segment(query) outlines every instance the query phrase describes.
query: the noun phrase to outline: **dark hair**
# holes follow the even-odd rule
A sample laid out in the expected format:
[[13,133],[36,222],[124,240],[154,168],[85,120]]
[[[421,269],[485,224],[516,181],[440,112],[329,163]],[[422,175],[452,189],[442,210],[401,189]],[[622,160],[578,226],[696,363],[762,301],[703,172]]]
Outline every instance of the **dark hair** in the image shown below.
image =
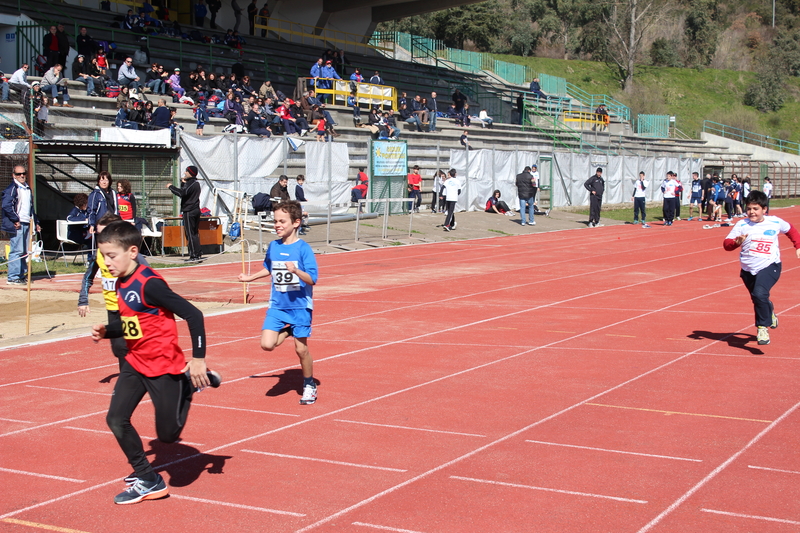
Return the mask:
[[118,181],[118,186],[122,188],[123,194],[131,194],[131,185],[129,180],[125,179],[122,179]]
[[135,246],[139,247],[142,240],[142,236],[135,226],[125,221],[120,220],[112,222],[105,227],[103,231],[97,234],[96,242],[99,244],[112,244],[120,246],[126,251]]
[[292,222],[298,220],[302,220],[302,206],[298,201],[285,201],[278,204],[273,208],[273,212],[281,210],[285,211],[289,215]]
[[451,177],[455,177],[456,175],[456,171],[455,169],[451,169],[449,170],[449,174]]
[[492,194],[493,197],[497,195],[497,194],[501,194],[501,191],[499,190],[494,190],[494,192]]
[[108,211],[97,221],[97,225],[107,226],[114,222],[121,221],[123,220],[119,215],[109,211]]
[[305,176],[303,174],[299,174],[296,179],[298,181],[305,181]]
[[288,176],[284,175],[280,175],[278,179],[278,181],[287,180],[288,182]]
[[751,191],[747,198],[745,199],[746,205],[753,204],[758,205],[764,209],[768,208],[769,201],[768,197],[763,192],[755,190],[757,191]]
[[98,175],[96,183],[99,187],[100,180],[104,177],[108,179],[109,183],[109,190],[110,190],[113,180],[111,174],[107,171],[101,171]]
[[86,194],[82,193],[77,193],[73,198],[73,204],[77,207],[84,206],[88,205],[88,197]]

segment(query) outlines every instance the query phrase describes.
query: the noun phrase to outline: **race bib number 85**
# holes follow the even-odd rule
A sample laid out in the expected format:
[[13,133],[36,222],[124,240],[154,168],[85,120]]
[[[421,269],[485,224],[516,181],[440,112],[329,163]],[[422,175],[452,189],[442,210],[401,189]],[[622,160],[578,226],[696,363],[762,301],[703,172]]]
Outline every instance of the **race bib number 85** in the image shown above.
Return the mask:
[[750,244],[748,252],[751,254],[771,255],[771,248],[773,244],[773,241],[769,241],[753,240]]
[[123,334],[123,338],[133,340],[142,338],[142,332],[140,324],[137,316],[125,317],[127,316],[122,316],[121,318]]
[[287,270],[286,266],[286,262],[278,261],[272,263],[272,271],[273,285],[278,292],[298,291],[301,289],[300,285],[300,281],[297,275]]

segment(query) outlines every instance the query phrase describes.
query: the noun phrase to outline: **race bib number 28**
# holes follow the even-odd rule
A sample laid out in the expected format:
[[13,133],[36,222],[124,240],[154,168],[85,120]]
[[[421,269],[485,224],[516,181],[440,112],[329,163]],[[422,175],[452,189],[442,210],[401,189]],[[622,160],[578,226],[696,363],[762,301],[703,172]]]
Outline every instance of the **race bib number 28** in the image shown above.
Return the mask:
[[289,271],[286,267],[286,262],[277,261],[272,263],[272,271],[273,285],[278,292],[300,291],[300,281],[297,275]]
[[121,319],[122,324],[123,336],[126,339],[138,339],[142,338],[142,332],[140,324],[137,316],[122,316]]

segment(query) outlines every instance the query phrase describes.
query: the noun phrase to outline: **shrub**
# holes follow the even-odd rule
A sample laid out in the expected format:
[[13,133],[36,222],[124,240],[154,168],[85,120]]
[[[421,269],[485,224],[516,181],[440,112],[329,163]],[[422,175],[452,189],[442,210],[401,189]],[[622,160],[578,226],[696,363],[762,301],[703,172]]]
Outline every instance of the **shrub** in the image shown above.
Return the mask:
[[753,107],[763,112],[776,111],[783,107],[786,97],[786,93],[783,84],[783,77],[781,73],[773,69],[760,73],[756,82],[750,85],[747,90],[744,97],[744,104]]
[[650,50],[650,55],[651,61],[654,66],[673,67],[681,67],[682,65],[678,51],[678,43],[673,40],[668,40],[664,38],[657,38],[652,44]]

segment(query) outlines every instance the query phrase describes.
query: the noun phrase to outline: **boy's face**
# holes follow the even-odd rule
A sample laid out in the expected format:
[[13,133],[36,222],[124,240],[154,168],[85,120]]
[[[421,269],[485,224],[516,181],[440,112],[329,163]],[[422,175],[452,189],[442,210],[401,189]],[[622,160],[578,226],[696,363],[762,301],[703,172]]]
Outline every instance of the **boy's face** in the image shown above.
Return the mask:
[[137,265],[136,258],[138,255],[138,247],[133,246],[126,250],[120,245],[112,243],[99,243],[98,247],[104,258],[109,271],[114,277],[122,277],[128,275],[134,271]]
[[274,227],[278,236],[282,239],[285,239],[292,235],[300,225],[301,221],[300,219],[292,221],[288,212],[282,209],[273,212],[274,219]]
[[748,218],[751,222],[758,223],[763,221],[767,210],[758,204],[752,203],[748,203],[746,210]]

